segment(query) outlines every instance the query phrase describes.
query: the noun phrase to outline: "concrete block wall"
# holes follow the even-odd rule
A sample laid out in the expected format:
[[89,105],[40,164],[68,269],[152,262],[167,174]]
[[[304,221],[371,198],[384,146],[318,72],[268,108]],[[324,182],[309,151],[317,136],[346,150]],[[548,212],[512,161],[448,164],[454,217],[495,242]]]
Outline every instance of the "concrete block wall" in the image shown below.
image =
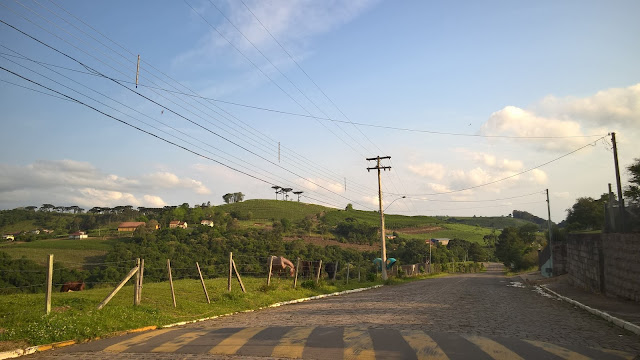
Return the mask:
[[601,286],[602,282],[602,269],[600,261],[601,238],[600,234],[571,234],[567,240],[567,252],[566,265],[570,283],[575,286],[590,291],[599,293],[602,292]]
[[606,294],[640,302],[640,234],[602,234],[602,245],[604,257],[604,274]]
[[[632,300],[640,302],[640,234],[570,234],[566,243],[566,257],[563,262],[571,284],[589,291]],[[556,249],[554,249],[554,262],[556,255]]]

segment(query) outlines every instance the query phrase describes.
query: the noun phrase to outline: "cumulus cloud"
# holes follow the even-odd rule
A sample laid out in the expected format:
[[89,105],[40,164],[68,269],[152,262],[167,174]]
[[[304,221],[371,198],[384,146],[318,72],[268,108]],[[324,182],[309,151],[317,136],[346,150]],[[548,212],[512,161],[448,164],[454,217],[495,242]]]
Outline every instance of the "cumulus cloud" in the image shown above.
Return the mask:
[[344,193],[344,184],[336,182],[327,181],[323,179],[312,178],[308,178],[302,179],[299,178],[295,180],[296,184],[305,189],[313,191],[320,190],[325,190],[322,188],[328,189],[336,193]]
[[521,160],[513,160],[505,158],[500,159],[495,155],[479,152],[474,152],[466,151],[474,160],[483,164],[491,168],[500,170],[509,171],[518,171],[522,170],[524,166]]
[[610,126],[612,123],[622,125],[636,125],[640,124],[640,84],[636,84],[625,88],[613,88],[600,91],[591,96],[581,98],[577,97],[563,97],[561,98],[550,95],[542,99],[535,107],[539,112],[558,117],[565,117],[580,120],[593,125]]
[[0,164],[0,203],[24,206],[26,202],[36,204],[48,202],[52,203],[71,204],[82,206],[105,206],[124,205],[157,207],[167,205],[161,196],[152,192],[166,191],[167,189],[187,191],[191,191],[197,194],[211,194],[210,190],[200,181],[188,178],[182,178],[170,172],[161,172],[143,175],[139,177],[125,177],[114,174],[105,174],[88,162],[83,162],[66,159],[64,160],[41,160],[25,166],[19,166],[4,164]]
[[445,175],[445,169],[442,164],[425,162],[425,163],[414,165],[409,165],[408,168],[411,172],[420,176],[432,178],[437,180],[441,180]]
[[586,144],[589,140],[574,137],[579,136],[597,134],[604,134],[608,131],[625,130],[636,133],[640,124],[640,83],[624,88],[613,88],[600,91],[593,95],[584,97],[558,97],[551,95],[545,97],[538,102],[525,109],[514,106],[507,106],[493,113],[481,127],[480,134],[487,135],[541,137],[566,137],[575,136],[572,138],[567,138],[548,140],[521,140],[538,148],[553,151],[566,151],[575,149]]
[[[540,116],[531,111],[512,106],[508,106],[498,111],[493,113],[489,118],[481,127],[481,134],[495,136],[543,137],[576,136],[584,135],[581,126],[577,121],[569,120],[563,120],[555,118]],[[530,142],[536,146],[548,150],[562,150],[573,149],[584,144],[585,140],[582,138],[562,138],[564,139],[544,140],[522,140]]]

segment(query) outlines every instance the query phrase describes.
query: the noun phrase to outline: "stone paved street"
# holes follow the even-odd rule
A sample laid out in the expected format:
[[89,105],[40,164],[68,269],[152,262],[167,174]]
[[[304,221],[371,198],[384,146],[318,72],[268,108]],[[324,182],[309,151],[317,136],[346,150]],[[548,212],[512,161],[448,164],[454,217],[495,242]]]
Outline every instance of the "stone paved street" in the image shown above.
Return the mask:
[[[558,345],[567,350],[579,352],[592,358],[603,358],[602,353],[590,352],[586,348],[599,348],[622,351],[634,355],[640,354],[640,337],[566,303],[541,295],[535,288],[514,282],[502,275],[500,266],[495,265],[485,273],[453,276],[414,282],[398,286],[386,286],[378,289],[236,315],[190,325],[156,336],[153,344],[121,345],[134,336],[97,341],[34,355],[34,358],[78,357],[100,359],[115,355],[104,352],[105,348],[130,353],[142,353],[165,346],[164,350],[174,349],[182,354],[174,358],[191,358],[188,352],[207,352],[215,345],[225,342],[224,337],[238,333],[246,338],[236,350],[250,339],[256,341],[261,335],[264,339],[260,346],[268,348],[268,354],[284,340],[279,340],[286,334],[299,333],[306,345],[304,358],[340,357],[344,348],[348,348],[349,337],[363,349],[362,343],[374,347],[377,358],[389,357],[384,355],[384,343],[393,341],[394,336],[408,349],[412,335],[427,333],[450,358],[456,358],[456,347],[447,344],[461,344],[458,339],[480,339],[474,348],[478,351],[478,358],[486,354],[479,351],[480,343],[500,344],[512,349],[521,349],[525,344],[535,350],[529,345],[541,342]],[[310,342],[316,335],[339,342],[344,341],[335,355],[328,356],[325,350],[322,356],[309,352]],[[244,354],[251,357],[254,351],[224,352],[215,354]],[[559,352],[549,358],[565,357]],[[525,354],[524,358],[537,358]]]

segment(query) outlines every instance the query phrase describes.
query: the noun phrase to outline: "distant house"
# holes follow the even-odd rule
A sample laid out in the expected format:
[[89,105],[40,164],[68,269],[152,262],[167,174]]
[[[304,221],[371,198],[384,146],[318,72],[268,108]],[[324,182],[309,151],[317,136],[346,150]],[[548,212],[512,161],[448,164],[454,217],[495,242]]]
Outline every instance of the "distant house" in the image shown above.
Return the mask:
[[201,221],[201,225],[209,226],[212,227],[214,226],[214,222],[212,220],[208,220],[206,219]]
[[188,226],[186,222],[182,222],[182,221],[175,220],[170,222],[169,225],[170,228],[181,228],[186,229],[187,227]]
[[80,231],[73,233],[69,235],[69,238],[72,239],[83,239],[88,238],[88,236],[85,232],[81,231]]
[[55,231],[53,230],[47,229],[43,229],[42,232],[49,234],[53,233]]
[[36,234],[36,235],[40,234],[40,230],[38,229],[36,229],[29,232],[32,234]]
[[147,224],[144,222],[121,222],[118,227],[118,231],[119,233],[124,232],[132,232],[136,229],[141,226],[145,226]]
[[431,241],[434,245],[438,245],[447,246],[450,240],[449,238],[432,238]]
[[6,235],[2,235],[2,239],[8,241],[14,241],[15,239],[14,235],[10,234],[4,234]]
[[386,239],[394,239],[397,237],[394,235],[386,235]]

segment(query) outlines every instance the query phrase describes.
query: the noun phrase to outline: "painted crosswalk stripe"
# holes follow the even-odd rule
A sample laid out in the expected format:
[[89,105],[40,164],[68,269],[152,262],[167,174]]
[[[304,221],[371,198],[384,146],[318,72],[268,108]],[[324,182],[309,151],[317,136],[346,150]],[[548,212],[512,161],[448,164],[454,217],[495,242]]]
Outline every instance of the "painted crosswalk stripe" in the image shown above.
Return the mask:
[[473,343],[479,347],[483,351],[493,358],[497,360],[524,360],[524,359],[503,345],[485,337],[483,337],[472,335],[464,336],[467,340]]
[[344,328],[343,338],[344,344],[344,359],[375,359],[375,354],[372,340],[367,329],[351,328]]
[[192,331],[194,332],[189,332],[181,335],[151,350],[151,352],[163,352],[167,353],[170,352],[174,352],[183,346],[204,335],[208,333],[207,331]]
[[564,359],[571,360],[589,360],[590,358],[557,345],[552,344],[538,341],[528,340],[523,340],[533,345],[541,348],[546,351],[551,353]]
[[405,340],[415,352],[418,359],[431,360],[448,360],[447,356],[432,338],[422,331],[418,330],[401,330],[400,332]]
[[314,329],[314,327],[300,327],[292,329],[284,335],[279,344],[273,350],[271,355],[274,357],[295,358],[301,358],[306,344],[306,340]]
[[102,350],[108,352],[119,353],[125,351],[131,347],[139,344],[155,337],[166,333],[171,331],[175,331],[175,329],[162,329],[160,330],[155,330],[140,334],[129,339],[115,344],[108,347]]
[[254,328],[247,328],[243,329],[228,337],[210,350],[209,353],[212,354],[221,354],[230,355],[234,354],[244,345],[255,335],[267,327],[256,327]]

